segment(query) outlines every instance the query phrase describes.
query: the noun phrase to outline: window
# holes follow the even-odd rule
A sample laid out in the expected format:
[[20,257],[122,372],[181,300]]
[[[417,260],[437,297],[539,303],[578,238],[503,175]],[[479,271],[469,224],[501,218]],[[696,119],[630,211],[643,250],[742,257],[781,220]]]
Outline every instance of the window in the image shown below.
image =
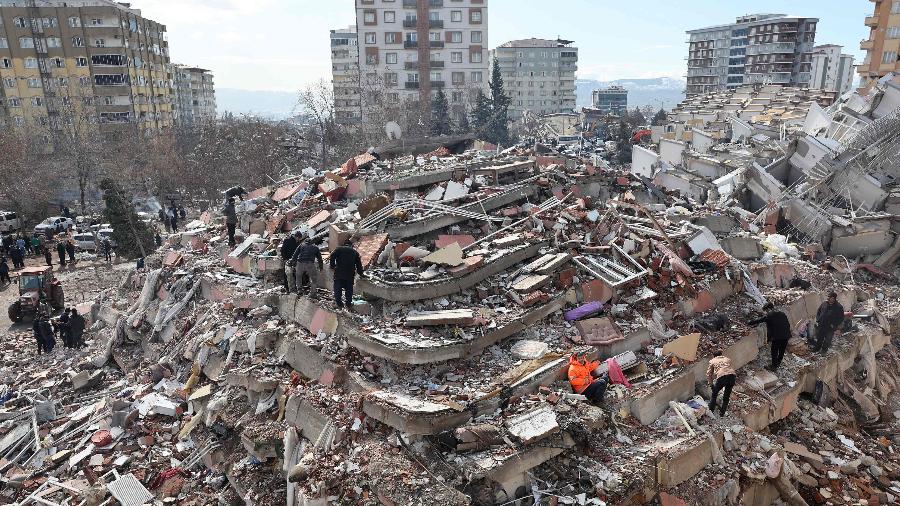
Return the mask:
[[34,97],[31,99],[31,103],[32,107],[39,107],[43,106],[43,99],[40,97]]
[[398,80],[398,73],[385,73],[384,76],[385,85],[388,86],[393,87],[397,86]]
[[87,67],[88,63],[87,58],[83,57],[76,57],[75,59],[76,67]]
[[386,93],[386,98],[389,103],[395,103],[393,104],[399,103],[399,94],[397,93],[388,93],[387,95]]
[[14,78],[6,78],[5,77],[4,82],[5,87],[10,88],[14,88],[16,87],[16,83]]
[[462,52],[451,52],[451,62],[454,63],[462,63],[463,59],[462,54]]
[[384,22],[387,23],[395,23],[396,19],[396,16],[395,11],[384,11]]
[[470,62],[473,63],[481,63],[482,61],[482,52],[480,51],[470,52]]
[[387,32],[389,33],[385,33],[385,43],[388,44],[395,44],[400,42],[398,37],[398,33],[394,32]]
[[461,103],[463,100],[463,93],[461,92],[452,92],[451,95],[451,102],[454,103]]
[[365,10],[363,17],[365,25],[376,25],[377,23],[376,11],[372,10]]
[[40,88],[41,84],[40,79],[36,78],[28,78],[27,81],[27,86],[30,88]]
[[459,85],[464,84],[465,77],[465,73],[463,72],[453,72],[452,75],[452,84],[455,85]]
[[20,48],[33,48],[35,47],[34,40],[32,37],[21,37],[20,36],[19,41]]
[[51,62],[54,67],[59,68],[64,68],[65,64],[63,59],[59,57],[53,57],[55,58],[51,58]]
[[62,87],[63,88],[68,87],[68,78],[67,78],[62,77],[58,78],[57,83],[58,87]]
[[893,39],[900,38],[900,26],[892,26],[894,27],[889,27],[886,33],[886,37],[890,39]]
[[[482,43],[482,32],[480,31],[474,31],[472,32],[471,33],[471,42],[474,43]],[[520,56],[521,58],[521,54],[520,52]]]
[[461,43],[462,41],[462,32],[456,31],[452,32],[450,32],[450,42],[455,43]]
[[11,68],[12,64],[11,63],[11,59],[3,57],[5,58],[0,58],[0,68],[4,68],[6,69]]
[[99,38],[94,40],[94,47],[96,47],[100,48],[105,47],[105,39]]
[[472,72],[471,75],[471,81],[474,83],[482,83],[483,81],[483,77],[482,72],[478,71],[479,72]]
[[417,73],[408,73],[407,76],[407,82],[413,82],[418,83],[419,81],[419,74]]
[[0,48],[8,48],[8,42],[7,38],[1,37],[0,38]]
[[25,58],[24,61],[24,67],[26,68],[33,69],[38,67],[38,63],[36,58]]
[[441,36],[440,32],[429,32],[429,40],[435,42],[440,42],[441,40]]
[[104,96],[103,99],[103,105],[109,106],[114,105],[114,97],[110,96]]
[[376,44],[376,34],[373,32],[366,32],[364,36],[365,43],[368,44]]
[[62,47],[61,40],[60,38],[56,37],[48,37],[46,40],[48,49],[49,48],[58,48]]
[[80,37],[73,37],[72,39],[72,43],[73,47],[78,47],[76,48],[84,47],[84,43],[82,38]]
[[14,26],[18,28],[27,28],[28,25],[26,20],[22,17],[18,17],[14,18]]
[[451,21],[454,22],[462,22],[462,11],[451,11]]
[[101,18],[92,18],[91,21],[91,26],[103,26],[105,21]]
[[470,23],[479,24],[482,22],[482,13],[480,9],[478,10],[471,10],[470,13]]
[[882,59],[882,64],[889,64],[897,62],[897,51],[884,51]]
[[371,65],[377,65],[378,63],[378,56],[377,52],[373,52],[375,53],[367,53],[366,56],[366,64]]
[[900,14],[900,1],[893,1],[892,3],[891,14]]
[[388,64],[397,64],[397,53],[386,53],[385,56],[385,63]]
[[16,116],[14,119],[17,127],[24,127],[25,125],[25,120],[24,118],[20,116]]
[[58,19],[55,17],[46,17],[41,20],[43,27],[48,28],[53,28],[58,27]]
[[21,100],[17,97],[9,97],[8,102],[9,107],[17,107],[15,108],[21,107]]
[[74,28],[81,27],[81,19],[78,17],[69,17],[68,22],[69,26]]
[[440,71],[431,71],[430,74],[430,80],[433,82],[438,81],[442,81],[442,75]]

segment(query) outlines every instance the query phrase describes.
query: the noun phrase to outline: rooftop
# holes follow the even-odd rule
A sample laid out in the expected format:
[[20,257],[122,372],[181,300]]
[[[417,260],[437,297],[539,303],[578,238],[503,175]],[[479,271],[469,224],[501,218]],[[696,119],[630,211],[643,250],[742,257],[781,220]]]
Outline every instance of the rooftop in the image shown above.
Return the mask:
[[500,48],[545,48],[566,47],[575,42],[561,39],[554,40],[533,38],[528,39],[514,40],[501,45]]

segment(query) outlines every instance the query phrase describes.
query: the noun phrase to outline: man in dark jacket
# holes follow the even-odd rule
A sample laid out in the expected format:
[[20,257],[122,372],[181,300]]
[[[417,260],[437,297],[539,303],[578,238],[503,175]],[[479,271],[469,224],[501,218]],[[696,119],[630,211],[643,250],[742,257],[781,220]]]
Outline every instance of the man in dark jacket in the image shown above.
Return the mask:
[[43,344],[44,353],[51,353],[56,344],[56,342],[52,326],[46,316],[42,316],[39,323],[39,328],[40,334]]
[[818,308],[816,318],[816,341],[811,351],[826,354],[831,345],[832,340],[835,333],[844,322],[844,308],[837,300],[837,293],[831,292],[825,302]]
[[75,246],[73,240],[67,240],[65,243],[65,248],[69,258],[70,263],[74,264],[76,263],[75,254]]
[[80,315],[75,308],[72,308],[69,324],[70,332],[70,337],[73,347],[80,348],[85,345],[83,335],[86,328],[86,321],[83,316]]
[[767,314],[761,318],[749,321],[748,325],[757,325],[761,323],[765,323],[767,328],[767,337],[771,344],[771,364],[767,369],[773,372],[778,368],[783,359],[787,346],[788,342],[791,337],[791,328],[789,320],[786,314],[780,310],[776,310],[772,303],[767,303],[763,308]]
[[59,263],[61,267],[66,267],[66,252],[64,243],[62,241],[58,241],[56,247],[59,259]]
[[45,348],[41,325],[41,316],[39,315],[34,318],[32,326],[34,335],[37,345],[37,355],[41,355],[44,351]]
[[323,261],[320,250],[307,238],[294,252],[289,264],[295,265],[295,285],[298,293],[303,293],[305,287],[304,276],[308,277],[310,284],[310,289],[309,293],[312,298],[316,298],[319,285],[319,273],[324,267]]
[[[344,246],[338,247],[331,253],[330,260],[330,267],[333,272],[334,281],[333,285],[335,302],[339,309],[343,309],[345,300],[349,311],[353,311],[352,303],[353,289],[356,273],[363,277],[365,276],[359,253],[353,248],[351,242],[347,241]],[[346,297],[342,300],[342,290]]]
[[233,198],[229,198],[223,207],[222,212],[225,217],[225,221],[228,233],[229,246],[234,247],[235,245],[235,234],[237,223],[237,218],[235,206]]
[[9,273],[9,267],[6,261],[5,257],[0,257],[0,283],[5,284],[11,284],[11,279]]
[[296,231],[285,239],[282,243],[280,251],[280,255],[283,261],[286,281],[286,288],[289,294],[295,291],[294,266],[291,262],[293,256],[299,245],[299,239],[302,233],[298,231]]
[[58,330],[60,338],[62,341],[65,348],[72,348],[73,346],[71,338],[71,334],[69,325],[70,321],[70,309],[66,308],[62,315],[59,318],[56,326]]

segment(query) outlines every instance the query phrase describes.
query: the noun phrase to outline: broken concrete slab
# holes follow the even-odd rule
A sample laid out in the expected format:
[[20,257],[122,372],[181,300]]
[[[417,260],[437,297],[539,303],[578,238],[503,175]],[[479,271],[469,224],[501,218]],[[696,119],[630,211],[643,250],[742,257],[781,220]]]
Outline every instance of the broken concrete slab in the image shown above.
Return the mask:
[[410,327],[418,327],[448,325],[461,325],[466,326],[474,324],[475,315],[473,310],[469,309],[461,309],[457,310],[429,311],[408,314],[405,319],[405,326]]
[[463,262],[463,253],[462,249],[458,243],[454,242],[446,247],[440,249],[422,258],[422,262],[439,265],[454,267],[461,265]]
[[549,275],[530,275],[519,281],[512,286],[515,291],[521,293],[529,293],[540,289],[548,285],[553,280]]
[[560,428],[557,422],[556,414],[551,407],[543,406],[531,411],[512,417],[506,421],[506,426],[510,434],[524,444],[531,444],[546,438],[558,432]]

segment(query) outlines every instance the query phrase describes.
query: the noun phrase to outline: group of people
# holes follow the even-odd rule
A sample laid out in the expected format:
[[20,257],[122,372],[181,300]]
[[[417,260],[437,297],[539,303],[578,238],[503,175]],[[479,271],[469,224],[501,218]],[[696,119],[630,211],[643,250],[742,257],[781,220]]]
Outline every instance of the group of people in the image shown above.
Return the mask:
[[[285,265],[286,287],[289,293],[309,293],[311,298],[318,298],[317,292],[324,269],[324,262],[320,249],[300,231],[296,231],[282,243],[280,253]],[[364,271],[360,255],[353,247],[352,243],[349,239],[345,244],[332,251],[329,258],[329,266],[332,272],[334,301],[338,309],[353,311],[353,290],[356,276],[365,277]]]
[[162,206],[158,212],[159,221],[164,225],[167,232],[174,233],[178,231],[178,226],[179,220],[186,220],[187,212],[183,205],[178,205],[173,199],[168,208]]
[[84,334],[86,327],[86,321],[83,316],[79,314],[75,308],[66,308],[63,313],[56,319],[52,319],[44,313],[37,314],[33,322],[33,330],[37,345],[37,354],[50,353],[56,345],[57,334],[66,348],[80,348],[84,346]]
[[[817,310],[815,321],[815,334],[807,333],[811,351],[823,354],[827,353],[835,335],[840,336],[845,322],[845,311],[835,292],[831,292]],[[706,373],[707,379],[711,387],[711,395],[708,407],[713,414],[718,408],[720,416],[724,416],[727,410],[732,390],[736,382],[736,372],[731,359],[724,354],[722,350],[716,350],[709,362]],[[603,402],[606,389],[610,381],[607,373],[598,373],[600,362],[592,361],[571,356],[567,374],[574,392],[585,396],[592,404],[599,404]],[[789,318],[782,310],[778,309],[771,303],[767,303],[763,309],[766,315],[749,321],[750,325],[766,324],[767,332],[767,339],[770,343],[771,362],[766,368],[775,373],[783,361],[789,340],[792,336],[792,330]],[[721,404],[718,403],[719,393],[723,394]]]

